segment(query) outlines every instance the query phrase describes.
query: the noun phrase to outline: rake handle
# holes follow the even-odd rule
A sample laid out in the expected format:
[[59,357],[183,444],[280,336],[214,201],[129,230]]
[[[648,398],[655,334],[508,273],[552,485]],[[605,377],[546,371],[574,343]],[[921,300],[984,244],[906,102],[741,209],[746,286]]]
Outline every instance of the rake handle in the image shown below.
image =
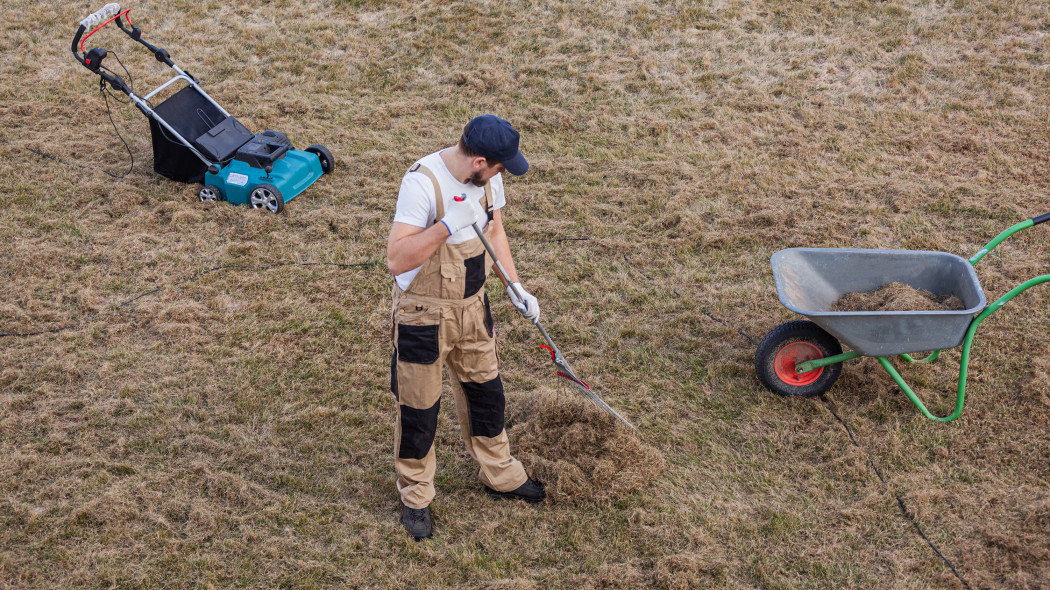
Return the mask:
[[[476,221],[472,226],[486,250],[493,260],[495,269],[502,280],[512,289],[519,300],[524,301],[524,296],[518,285],[511,281],[505,269],[496,255],[492,246],[485,236],[482,229],[481,230]],[[557,354],[557,348],[539,321],[538,317],[532,321],[538,328],[548,343]]]
[[[571,381],[585,395],[591,399],[605,411],[619,420],[633,431],[637,431],[636,427],[624,418],[587,387],[583,385],[573,373],[556,345],[537,318],[532,320],[548,344],[552,352],[555,365],[566,372],[563,376]],[[472,226],[488,253],[494,261],[494,266],[502,280],[506,282],[519,298],[523,300],[522,292],[509,278],[506,271],[496,255],[490,243],[484,235],[482,228],[475,222]]]
[[[492,246],[485,236],[480,226],[475,222],[472,226],[482,243],[488,253],[492,258],[494,262],[494,267],[502,280],[513,290],[520,300],[524,300],[523,294],[520,289],[515,283],[511,281],[505,269],[496,255]],[[564,362],[563,358],[557,346],[542,325],[538,317],[531,321],[538,329],[553,352],[555,360]]]

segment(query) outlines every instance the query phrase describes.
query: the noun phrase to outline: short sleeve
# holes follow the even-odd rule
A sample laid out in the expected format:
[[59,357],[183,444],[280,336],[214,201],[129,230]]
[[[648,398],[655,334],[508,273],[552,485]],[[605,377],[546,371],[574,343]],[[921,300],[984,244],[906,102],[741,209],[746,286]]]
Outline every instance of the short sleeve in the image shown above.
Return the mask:
[[494,176],[490,181],[493,194],[493,209],[498,210],[506,205],[506,201],[502,173]]
[[436,203],[433,184],[428,177],[420,173],[408,172],[402,180],[395,210],[394,222],[408,224],[416,227],[427,228],[435,222],[436,212]]

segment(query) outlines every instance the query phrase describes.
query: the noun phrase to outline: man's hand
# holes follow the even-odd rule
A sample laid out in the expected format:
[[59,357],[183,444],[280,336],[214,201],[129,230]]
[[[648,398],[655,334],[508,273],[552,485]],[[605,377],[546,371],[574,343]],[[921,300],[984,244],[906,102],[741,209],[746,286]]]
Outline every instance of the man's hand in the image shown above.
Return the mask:
[[469,227],[478,220],[485,217],[485,213],[478,201],[470,198],[458,197],[457,195],[449,205],[446,210],[445,216],[440,220],[447,228],[450,236],[462,229]]
[[[527,319],[535,323],[538,321],[540,313],[538,299],[527,291],[524,288],[520,282],[515,282],[507,286],[507,291],[512,303],[522,314]],[[518,298],[515,288],[521,293],[522,298]]]

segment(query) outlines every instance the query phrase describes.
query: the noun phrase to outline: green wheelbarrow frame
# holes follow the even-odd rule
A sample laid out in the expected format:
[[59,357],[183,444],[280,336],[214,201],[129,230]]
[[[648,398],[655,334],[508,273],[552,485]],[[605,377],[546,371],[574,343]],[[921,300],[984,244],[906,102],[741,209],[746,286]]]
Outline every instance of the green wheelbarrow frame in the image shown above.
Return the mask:
[[[963,410],[970,354],[977,329],[982,322],[1019,294],[1039,284],[1050,282],[1050,274],[1035,277],[1022,283],[986,307],[983,292],[972,271],[973,266],[1011,235],[1050,220],[1048,213],[1013,225],[1001,233],[966,261],[965,271],[942,272],[928,265],[940,265],[939,256],[954,256],[943,253],[904,251],[811,249],[789,249],[774,254],[773,265],[779,298],[785,306],[805,316],[812,322],[788,322],[771,330],[759,345],[754,362],[762,384],[778,395],[806,397],[823,393],[835,382],[844,361],[864,356],[875,357],[913,404],[927,419],[947,423],[958,418]],[[974,307],[961,312],[828,312],[829,304],[849,291],[870,290],[895,280],[940,294],[963,294],[950,291],[965,291],[968,296],[960,298]],[[908,363],[931,363],[939,357],[942,349],[957,346],[963,344],[955,406],[951,414],[942,417],[933,415],[886,357],[897,355]],[[793,268],[782,260],[787,253],[806,263],[805,255],[834,259],[839,252],[877,263],[892,259],[928,264],[926,268],[913,268],[913,277],[897,277],[890,268],[878,277],[864,277],[864,268],[821,268],[856,275],[843,280],[838,276],[791,276]],[[933,352],[919,360],[908,354],[920,350]],[[886,335],[903,337],[900,344],[886,343]],[[843,354],[838,339],[854,349]],[[860,283],[867,284],[863,289],[855,288]],[[932,341],[940,346],[927,346]]]

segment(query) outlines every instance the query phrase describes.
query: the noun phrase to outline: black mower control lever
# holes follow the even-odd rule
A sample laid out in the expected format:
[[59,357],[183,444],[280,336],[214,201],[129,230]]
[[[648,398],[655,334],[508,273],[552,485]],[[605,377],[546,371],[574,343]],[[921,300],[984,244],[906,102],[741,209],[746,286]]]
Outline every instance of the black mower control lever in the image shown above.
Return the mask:
[[130,94],[131,89],[121,77],[117,75],[102,71],[96,71],[102,79],[100,82],[100,89],[102,89],[107,82],[112,87],[126,94]]
[[167,50],[155,46],[143,39],[141,29],[135,25],[131,24],[129,20],[127,26],[119,16],[116,20],[117,26],[129,37],[144,46],[149,50],[153,52],[157,61],[164,63],[170,67],[175,66],[170,58],[170,54]]
[[106,49],[96,47],[89,50],[85,55],[84,62],[87,67],[93,71],[98,71],[104,58],[109,54]]

